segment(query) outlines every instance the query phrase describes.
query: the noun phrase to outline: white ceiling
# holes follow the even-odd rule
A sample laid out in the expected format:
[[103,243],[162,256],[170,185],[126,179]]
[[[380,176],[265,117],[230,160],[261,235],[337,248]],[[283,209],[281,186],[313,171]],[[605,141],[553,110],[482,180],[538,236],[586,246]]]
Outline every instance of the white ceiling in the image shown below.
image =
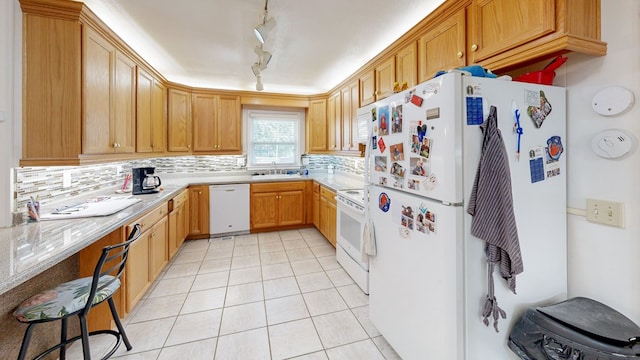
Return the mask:
[[[259,44],[253,33],[253,27],[262,22],[265,0],[81,0],[139,54],[170,81],[197,87],[255,91],[255,78],[250,66],[258,59],[253,48]],[[349,76],[416,24],[443,2],[443,0],[272,0],[268,2],[269,17],[274,17],[277,23],[265,43],[264,49],[272,53],[273,57],[268,67],[262,74],[265,92],[304,94],[324,93]]]

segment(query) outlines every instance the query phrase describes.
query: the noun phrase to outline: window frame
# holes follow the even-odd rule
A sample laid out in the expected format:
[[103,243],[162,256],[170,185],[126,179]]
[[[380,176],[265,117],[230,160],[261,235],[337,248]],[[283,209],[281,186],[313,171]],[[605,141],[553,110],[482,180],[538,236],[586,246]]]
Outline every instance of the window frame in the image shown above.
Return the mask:
[[282,168],[292,168],[301,166],[301,157],[304,153],[305,145],[305,114],[304,109],[251,107],[245,107],[243,110],[243,118],[244,128],[246,129],[244,139],[247,170],[256,169],[274,168],[272,164],[257,164],[255,161],[255,156],[252,138],[253,124],[252,120],[261,116],[278,120],[292,120],[296,122],[297,126],[297,132],[295,135],[295,150],[294,158],[292,163],[277,163],[275,167]]

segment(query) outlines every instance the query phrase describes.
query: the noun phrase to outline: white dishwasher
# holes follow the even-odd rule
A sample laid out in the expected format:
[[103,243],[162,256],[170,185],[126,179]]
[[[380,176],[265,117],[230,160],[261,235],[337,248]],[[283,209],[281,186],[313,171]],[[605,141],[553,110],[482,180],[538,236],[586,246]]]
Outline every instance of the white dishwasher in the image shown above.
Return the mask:
[[212,237],[244,233],[248,233],[250,229],[250,184],[228,184],[226,185],[210,185],[210,232]]

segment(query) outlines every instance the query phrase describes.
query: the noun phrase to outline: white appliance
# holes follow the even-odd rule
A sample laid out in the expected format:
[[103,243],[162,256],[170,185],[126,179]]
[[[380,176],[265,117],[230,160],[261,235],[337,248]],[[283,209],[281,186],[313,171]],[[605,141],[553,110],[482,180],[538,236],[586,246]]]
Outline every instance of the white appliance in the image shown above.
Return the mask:
[[362,259],[362,247],[364,224],[364,215],[365,211],[364,192],[362,189],[339,190],[336,195],[337,207],[337,226],[336,230],[337,234],[336,259],[366,295],[369,293],[369,265],[368,258]]
[[210,232],[212,237],[237,234],[248,233],[250,229],[250,184],[230,184],[226,185],[210,185]]
[[[552,303],[566,299],[567,289],[566,214],[566,157],[562,150],[562,143],[566,144],[565,90],[561,88],[467,76],[450,72],[374,104],[376,121],[371,121],[370,153],[367,159],[370,175],[368,189],[369,209],[375,232],[377,256],[370,256],[370,320],[403,359],[491,360],[518,359],[506,346],[512,324],[528,307]],[[483,323],[482,310],[488,290],[488,274],[483,241],[470,235],[471,217],[465,212],[481,154],[483,136],[479,125],[486,119],[491,105],[497,107],[498,123],[509,159],[514,209],[524,270],[516,279],[516,295],[511,292],[497,270],[493,274],[498,305],[506,312],[508,318],[498,321],[499,333],[494,330],[493,321],[487,326]],[[519,123],[523,133],[518,137],[514,109],[519,109]]]

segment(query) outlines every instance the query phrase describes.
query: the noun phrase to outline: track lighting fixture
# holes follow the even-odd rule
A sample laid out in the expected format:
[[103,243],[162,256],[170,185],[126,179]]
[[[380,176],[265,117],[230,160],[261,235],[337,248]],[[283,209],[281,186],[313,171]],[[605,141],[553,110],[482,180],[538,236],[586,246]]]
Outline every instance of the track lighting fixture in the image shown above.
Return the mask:
[[256,77],[257,82],[256,83],[256,90],[259,91],[263,91],[264,89],[263,82],[262,84],[262,79],[260,74],[259,73]]
[[275,26],[276,22],[274,18],[267,19],[268,15],[268,0],[266,0],[265,5],[263,19],[262,23],[258,25],[254,28],[254,32],[256,37],[261,44],[264,44],[267,37],[269,33]]

